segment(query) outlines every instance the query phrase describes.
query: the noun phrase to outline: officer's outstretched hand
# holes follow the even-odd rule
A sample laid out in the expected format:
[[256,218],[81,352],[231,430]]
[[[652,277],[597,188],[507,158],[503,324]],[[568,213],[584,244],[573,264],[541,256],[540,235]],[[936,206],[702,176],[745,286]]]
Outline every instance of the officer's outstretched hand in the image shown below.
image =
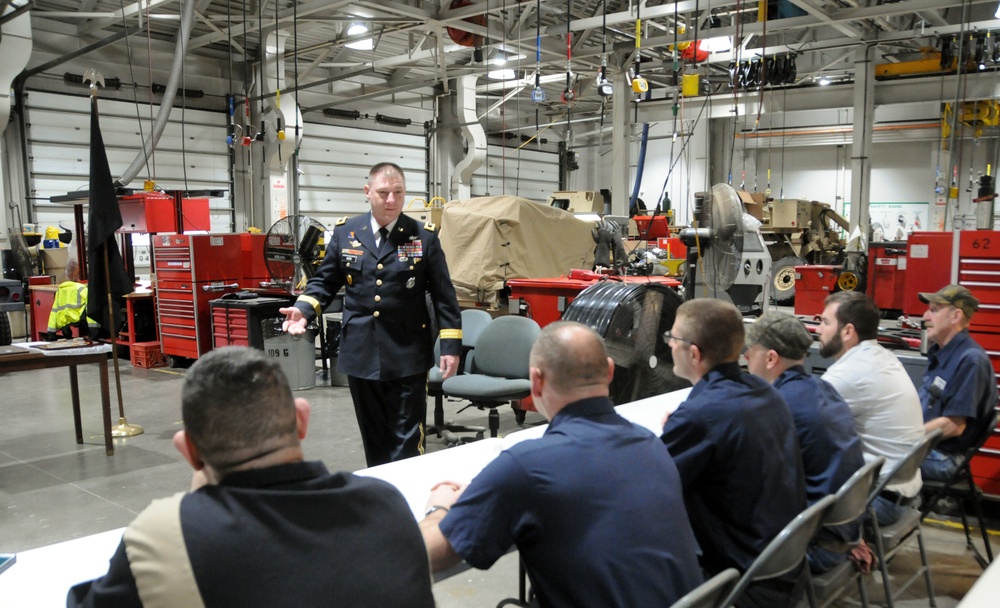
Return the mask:
[[291,335],[299,335],[305,333],[307,322],[300,310],[294,307],[280,308],[279,313],[284,314],[286,317],[281,329]]

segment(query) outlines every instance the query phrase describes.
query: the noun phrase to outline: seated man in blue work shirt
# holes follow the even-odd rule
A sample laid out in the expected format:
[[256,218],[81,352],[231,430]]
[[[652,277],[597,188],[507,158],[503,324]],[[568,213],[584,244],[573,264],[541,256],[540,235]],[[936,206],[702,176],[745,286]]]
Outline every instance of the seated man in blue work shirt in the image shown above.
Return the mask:
[[[799,319],[786,313],[773,311],[765,314],[747,328],[745,357],[749,371],[773,384],[785,400],[793,416],[801,449],[805,475],[807,500],[810,505],[829,495],[835,494],[840,488],[864,463],[861,441],[856,432],[852,413],[847,403],[828,382],[806,372],[803,364],[813,342],[812,336]],[[812,572],[824,572],[847,559],[847,554],[839,548],[845,544],[855,545],[860,537],[860,521],[835,528],[822,528],[807,552]],[[837,550],[829,550],[827,546],[838,546]]]
[[[710,298],[699,298],[680,305],[667,339],[671,348],[675,374],[692,382],[691,394],[665,422],[662,439],[677,465],[683,485],[685,500],[701,550],[701,566],[710,577],[732,566],[744,573],[766,546],[795,517],[807,507],[802,460],[792,415],[780,393],[765,380],[742,371],[737,363],[744,344],[744,326],[741,314],[733,304]],[[796,571],[787,577],[752,584],[736,606],[793,606],[799,591]]]
[[928,365],[919,392],[926,433],[941,428],[944,437],[921,464],[921,474],[925,479],[942,481],[950,478],[961,464],[961,455],[972,446],[972,441],[989,419],[998,401],[996,380],[991,362],[984,349],[971,338],[968,328],[980,303],[967,288],[959,285],[949,285],[934,293],[918,293],[921,301],[929,305],[923,316],[929,341],[934,342],[928,354]]
[[476,568],[486,569],[516,544],[541,607],[669,606],[702,581],[695,551],[695,541],[681,495],[677,469],[655,435],[617,415],[608,394],[614,366],[599,335],[581,323],[557,322],[544,328],[530,353],[530,379],[535,406],[551,422],[541,438],[518,443],[503,452],[467,485],[445,481],[433,488],[421,526],[433,570],[443,570],[463,559]]

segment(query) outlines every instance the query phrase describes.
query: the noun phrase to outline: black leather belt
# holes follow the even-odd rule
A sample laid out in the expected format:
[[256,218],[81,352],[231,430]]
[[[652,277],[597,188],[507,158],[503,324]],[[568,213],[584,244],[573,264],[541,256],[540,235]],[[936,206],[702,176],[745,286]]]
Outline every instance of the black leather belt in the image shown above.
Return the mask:
[[903,496],[897,492],[888,490],[883,490],[879,495],[883,498],[900,506],[905,507],[911,506],[917,498],[916,496],[910,497]]

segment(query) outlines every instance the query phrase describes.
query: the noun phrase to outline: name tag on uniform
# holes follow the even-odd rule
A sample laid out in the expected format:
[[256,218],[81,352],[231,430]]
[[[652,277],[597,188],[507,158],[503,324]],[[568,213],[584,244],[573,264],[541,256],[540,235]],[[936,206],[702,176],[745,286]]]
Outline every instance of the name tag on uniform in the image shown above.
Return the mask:
[[346,249],[342,249],[341,257],[344,263],[352,263],[356,262],[360,257],[364,255],[364,250]]

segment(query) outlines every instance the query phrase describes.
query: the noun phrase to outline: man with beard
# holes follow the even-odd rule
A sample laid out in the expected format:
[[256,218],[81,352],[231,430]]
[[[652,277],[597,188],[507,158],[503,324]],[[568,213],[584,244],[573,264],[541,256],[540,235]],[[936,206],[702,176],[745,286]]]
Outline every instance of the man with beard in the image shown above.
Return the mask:
[[[831,384],[850,406],[857,432],[861,439],[866,463],[882,456],[887,459],[881,474],[883,479],[925,434],[919,396],[907,373],[895,355],[877,343],[877,337],[880,312],[870,298],[858,292],[837,292],[826,299],[820,325],[821,356],[837,360],[821,377]],[[886,525],[896,522],[918,495],[922,483],[919,470],[912,478],[891,484],[873,503],[879,524]]]

